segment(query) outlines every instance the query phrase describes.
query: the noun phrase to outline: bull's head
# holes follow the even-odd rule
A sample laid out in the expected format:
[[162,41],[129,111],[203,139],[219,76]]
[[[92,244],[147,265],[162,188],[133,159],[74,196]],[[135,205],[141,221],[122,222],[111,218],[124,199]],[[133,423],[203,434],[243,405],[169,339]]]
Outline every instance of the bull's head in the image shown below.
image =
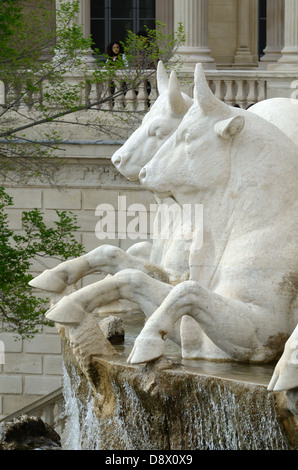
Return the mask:
[[181,92],[176,74],[172,72],[169,79],[162,62],[159,62],[157,70],[157,84],[159,95],[156,101],[150,110],[145,116],[140,127],[134,132],[126,142],[112,157],[112,162],[121,174],[131,180],[138,180],[140,170],[155,154],[163,144],[172,134],[177,128],[181,121],[193,102],[189,97]]
[[244,117],[242,111],[228,106],[216,98],[211,91],[206,81],[204,72],[201,64],[197,64],[195,72],[194,104],[186,114],[178,128],[140,172],[139,179],[146,187],[161,197],[173,195],[178,201],[177,194],[187,193],[217,186],[223,179],[228,178],[230,170],[230,153],[231,141],[240,133],[244,126]]

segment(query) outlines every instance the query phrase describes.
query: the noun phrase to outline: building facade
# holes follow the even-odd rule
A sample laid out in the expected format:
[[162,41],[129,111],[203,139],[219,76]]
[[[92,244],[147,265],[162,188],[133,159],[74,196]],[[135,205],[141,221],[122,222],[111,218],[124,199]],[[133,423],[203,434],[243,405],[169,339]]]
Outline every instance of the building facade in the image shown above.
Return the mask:
[[[136,32],[147,26],[151,29],[156,19],[164,24],[166,32],[172,32],[182,22],[187,40],[178,52],[182,65],[181,76],[191,77],[197,62],[203,63],[209,85],[218,97],[231,105],[245,107],[263,99],[280,96],[298,98],[298,0],[80,0],[79,20],[87,37],[91,33],[96,46],[102,49],[111,41],[124,39],[127,28]],[[97,239],[95,229],[98,219],[95,213],[97,205],[106,202],[117,206],[119,196],[127,196],[127,205],[138,202],[148,209],[154,198],[137,183],[132,183],[122,177],[111,164],[110,159],[120,144],[115,141],[101,138],[90,131],[78,131],[72,134],[65,132],[64,151],[65,163],[61,166],[60,177],[66,182],[63,192],[39,182],[20,185],[5,183],[7,191],[14,199],[14,207],[9,209],[10,228],[22,232],[21,211],[39,208],[44,212],[47,220],[52,222],[55,209],[70,210],[77,215],[80,228],[77,235],[87,252],[104,242]],[[61,386],[62,370],[62,346],[60,337],[55,328],[48,327],[32,340],[16,341],[12,335],[7,333],[0,333],[0,416],[4,417]],[[117,239],[107,241],[126,250],[131,245],[133,240]],[[92,51],[86,51],[86,64],[94,62]],[[84,280],[82,285],[98,280],[99,276],[90,276]],[[0,86],[0,103],[5,103],[5,89]],[[38,274],[41,270],[39,266],[33,265],[33,275]],[[186,92],[192,95],[192,84],[184,86]]]

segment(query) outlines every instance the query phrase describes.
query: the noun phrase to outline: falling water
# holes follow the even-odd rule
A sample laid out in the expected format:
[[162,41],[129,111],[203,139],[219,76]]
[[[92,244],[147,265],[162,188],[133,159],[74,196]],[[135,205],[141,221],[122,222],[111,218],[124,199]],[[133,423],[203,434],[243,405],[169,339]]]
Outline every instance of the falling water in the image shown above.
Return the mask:
[[132,382],[129,372],[126,379],[115,380],[112,384],[114,399],[114,410],[110,415],[99,417],[100,413],[95,414],[96,404],[90,386],[85,394],[84,402],[78,397],[81,380],[73,368],[71,381],[66,369],[64,375],[64,390],[66,423],[64,449],[81,450],[139,450],[166,449],[179,450],[191,449],[210,450],[289,450],[289,442],[284,434],[274,407],[272,396],[262,387],[222,380],[211,377],[200,377],[193,375],[178,374],[178,380],[174,371],[167,374],[167,385],[158,379],[146,398],[141,386],[142,378],[137,382],[135,376]]
[[165,370],[153,364],[137,366],[127,365],[126,360],[135,339],[126,335],[127,344],[120,348],[120,354],[111,358],[93,358],[92,375],[88,380],[71,355],[66,352],[64,356],[65,361],[63,387],[66,424],[62,439],[64,449],[79,450],[252,450],[285,450],[294,448],[288,438],[273,394],[267,392],[266,385],[270,379],[273,366],[229,363],[213,363],[208,361],[184,360],[177,356],[175,350],[170,349],[168,356],[172,359],[173,367]]
[[[63,386],[63,392],[65,404],[64,410],[65,426],[62,438],[64,450],[114,450],[109,446],[107,441],[117,442],[121,449],[128,450],[133,450],[138,448],[138,441],[141,439],[147,449],[151,448],[149,435],[151,434],[147,423],[144,419],[140,433],[139,422],[139,418],[143,419],[143,408],[130,385],[128,383],[124,384],[125,392],[125,401],[138,419],[131,419],[128,431],[124,416],[125,412],[121,396],[114,383],[112,385],[115,395],[115,412],[114,416],[103,420],[98,420],[95,413],[94,400],[90,384],[84,402],[80,398],[79,389],[81,385],[81,378],[76,372],[75,368],[71,366],[71,379],[64,365]],[[113,436],[110,436],[112,430]]]
[[65,404],[64,414],[65,422],[65,427],[62,438],[64,450],[100,450],[100,427],[94,411],[94,399],[91,392],[91,387],[89,386],[87,395],[84,403],[80,400],[78,392],[81,384],[81,378],[75,371],[75,369],[72,365],[71,369],[72,381],[64,365],[63,384],[63,392]]

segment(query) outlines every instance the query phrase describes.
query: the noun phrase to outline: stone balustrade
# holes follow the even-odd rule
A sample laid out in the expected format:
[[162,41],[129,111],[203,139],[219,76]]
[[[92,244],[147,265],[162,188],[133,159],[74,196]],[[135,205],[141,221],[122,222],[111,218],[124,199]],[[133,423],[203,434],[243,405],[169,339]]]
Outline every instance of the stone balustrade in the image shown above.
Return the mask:
[[266,77],[259,76],[261,75],[247,71],[244,75],[243,72],[238,72],[210,73],[207,76],[210,89],[212,90],[216,97],[223,101],[230,106],[238,106],[245,109],[254,104],[267,98],[267,82]]
[[0,422],[2,421],[9,422],[18,417],[22,415],[34,416],[42,419],[46,423],[55,429],[58,434],[61,434],[64,428],[64,421],[63,417],[64,405],[64,399],[62,391],[62,386],[56,390],[48,394],[28,405],[3,418]]
[[[295,83],[297,89],[297,77],[294,71],[275,71],[258,69],[252,70],[230,70],[205,70],[206,75],[210,88],[216,96],[227,104],[233,106],[238,106],[245,109],[251,105],[265,99],[280,96],[297,98],[298,93],[293,90]],[[127,89],[123,75],[119,72],[119,79],[103,83],[92,84],[78,76],[69,76],[65,78],[68,83],[86,83],[80,88],[79,106],[89,106],[93,103],[97,103],[91,108],[100,110],[109,110],[144,111],[155,102],[157,96],[156,79],[155,74],[151,75],[134,89]],[[46,104],[45,89],[49,91],[45,82],[38,93],[28,93],[16,103],[20,107],[32,108],[34,102]],[[8,84],[4,85],[0,80],[0,106],[5,104],[8,98],[20,96],[20,89],[15,89]],[[190,74],[181,75],[182,81],[192,81]],[[185,86],[186,91],[191,95],[193,91]]]

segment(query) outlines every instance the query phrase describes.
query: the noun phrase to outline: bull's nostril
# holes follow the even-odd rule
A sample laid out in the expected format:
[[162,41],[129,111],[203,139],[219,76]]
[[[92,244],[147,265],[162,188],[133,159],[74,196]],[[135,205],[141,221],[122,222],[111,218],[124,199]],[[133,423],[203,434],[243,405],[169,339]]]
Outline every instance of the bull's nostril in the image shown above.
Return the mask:
[[140,170],[139,177],[140,181],[144,181],[146,177],[146,170],[147,169],[143,168]]
[[115,165],[120,165],[121,163],[121,156],[114,156],[116,157],[112,157],[112,163]]

